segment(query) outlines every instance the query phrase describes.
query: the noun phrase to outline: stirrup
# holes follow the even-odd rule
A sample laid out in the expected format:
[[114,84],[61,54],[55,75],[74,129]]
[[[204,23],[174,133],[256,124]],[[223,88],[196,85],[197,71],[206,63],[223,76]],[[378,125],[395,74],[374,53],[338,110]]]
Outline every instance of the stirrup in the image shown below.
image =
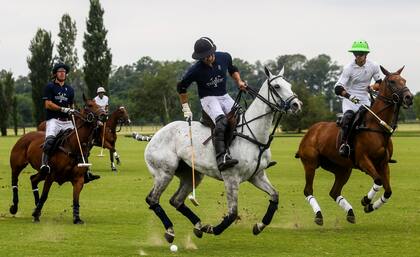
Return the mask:
[[217,163],[219,171],[223,171],[236,165],[237,163],[238,165],[238,160],[232,158],[228,153],[225,153],[223,154],[217,158]]
[[41,174],[46,175],[50,173],[50,168],[48,164],[45,164],[41,165],[40,169],[40,173],[43,173]]
[[347,143],[343,143],[340,147],[339,150],[339,154],[340,156],[348,158],[350,154],[350,147]]

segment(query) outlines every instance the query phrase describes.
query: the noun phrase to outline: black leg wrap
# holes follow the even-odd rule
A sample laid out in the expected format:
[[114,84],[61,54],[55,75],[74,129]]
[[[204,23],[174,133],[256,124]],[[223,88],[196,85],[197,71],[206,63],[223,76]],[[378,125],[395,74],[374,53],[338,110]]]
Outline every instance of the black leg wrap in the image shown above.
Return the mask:
[[183,202],[177,209],[177,210],[190,220],[193,225],[194,225],[198,222],[200,222],[200,218],[193,213]]
[[173,225],[169,218],[166,214],[162,207],[158,204],[154,204],[149,207],[149,209],[153,210],[158,217],[159,217],[163,224],[165,228],[166,229],[167,229],[174,226]]
[[266,225],[269,225],[271,222],[274,215],[274,214],[278,208],[278,202],[273,202],[275,201],[270,200],[270,204],[269,205],[266,213],[262,220],[262,223]]
[[382,179],[375,179],[374,182],[376,185],[380,186],[384,185],[383,184],[381,180]]
[[391,197],[392,193],[392,191],[388,191],[390,192],[384,192],[384,196],[387,200],[388,199]]
[[218,225],[213,228],[213,231],[214,235],[218,235],[220,234],[236,220],[237,215],[235,214],[230,214],[226,216],[225,216],[222,222]]
[[79,210],[80,206],[79,203],[75,203],[74,201],[73,206],[73,217],[79,217],[80,215]]
[[19,201],[18,194],[18,189],[17,187],[13,187],[13,204],[16,205],[17,205]]

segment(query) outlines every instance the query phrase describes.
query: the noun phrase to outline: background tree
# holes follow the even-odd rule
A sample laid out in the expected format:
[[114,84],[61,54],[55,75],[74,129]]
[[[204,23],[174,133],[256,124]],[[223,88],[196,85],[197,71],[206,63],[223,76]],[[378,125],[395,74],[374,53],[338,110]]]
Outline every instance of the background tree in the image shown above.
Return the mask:
[[48,82],[51,77],[52,63],[53,43],[51,39],[51,33],[46,31],[42,29],[38,29],[35,36],[31,41],[29,49],[31,54],[27,59],[28,67],[30,71],[29,76],[32,86],[33,114],[35,123],[37,124],[45,119],[45,115],[42,97],[44,89]]
[[13,74],[4,70],[0,71],[0,104],[1,108],[0,115],[0,130],[2,136],[7,136],[7,130],[9,123],[9,118],[13,111],[14,89],[14,83]]
[[87,27],[87,31],[84,35],[84,39],[83,46],[85,50],[84,56],[85,65],[83,69],[85,81],[87,86],[89,97],[93,98],[96,94],[96,90],[99,85],[104,87],[107,92],[108,90],[108,82],[111,71],[112,57],[110,49],[108,48],[106,36],[107,35],[107,31],[104,26],[103,21],[103,17],[104,11],[101,6],[99,0],[90,0],[90,4],[89,17],[86,23]]
[[77,49],[75,48],[75,44],[77,32],[76,24],[71,18],[69,14],[64,14],[61,19],[59,26],[59,31],[58,35],[59,39],[59,43],[57,45],[57,54],[56,59],[60,60],[66,64],[70,67],[70,71],[66,80],[69,84],[71,82],[74,74],[78,66],[78,62]]
[[417,92],[414,98],[413,109],[415,113],[416,118],[419,119],[420,119],[420,92]]
[[16,103],[17,121],[20,126],[29,126],[34,124],[32,115],[33,111],[32,94],[32,88],[31,83],[28,77],[24,76],[19,76],[15,82],[15,89]]

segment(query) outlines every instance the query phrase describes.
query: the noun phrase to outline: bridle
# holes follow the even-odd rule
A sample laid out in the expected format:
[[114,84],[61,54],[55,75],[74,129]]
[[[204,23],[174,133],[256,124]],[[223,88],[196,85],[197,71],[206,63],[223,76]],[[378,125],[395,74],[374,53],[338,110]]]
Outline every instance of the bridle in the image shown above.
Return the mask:
[[[274,137],[274,134],[279,124],[284,113],[286,113],[291,107],[291,103],[294,99],[298,99],[296,93],[284,100],[278,93],[276,90],[276,86],[271,85],[273,81],[279,78],[284,78],[281,74],[267,80],[268,90],[267,97],[262,96],[257,90],[247,85],[247,91],[253,98],[257,98],[270,107],[271,110],[248,121],[247,121],[245,117],[245,112],[241,108],[239,104],[241,97],[242,91],[240,91],[235,101],[233,109],[241,115],[241,124],[236,125],[236,128],[241,128],[241,132],[235,131],[233,132],[234,136],[238,136],[247,140],[255,144],[259,148],[259,152],[257,165],[254,172],[251,177],[255,176],[259,168],[262,156],[263,153],[269,148]],[[261,118],[270,114],[274,114],[275,124],[267,142],[266,143],[258,141],[258,140],[253,132],[250,127],[249,124]],[[250,136],[243,134],[244,130],[245,126],[251,134]],[[272,103],[271,99],[275,100]]]

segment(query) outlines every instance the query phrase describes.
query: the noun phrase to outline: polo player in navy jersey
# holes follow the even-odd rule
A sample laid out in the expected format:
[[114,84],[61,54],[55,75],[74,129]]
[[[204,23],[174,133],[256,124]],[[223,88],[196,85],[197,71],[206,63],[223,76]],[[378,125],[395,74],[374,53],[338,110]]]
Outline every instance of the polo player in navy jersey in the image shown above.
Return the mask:
[[177,86],[177,90],[180,96],[184,117],[188,119],[192,119],[192,113],[188,103],[187,88],[195,81],[198,87],[198,93],[203,110],[206,112],[215,124],[215,147],[218,169],[222,171],[232,167],[239,162],[230,156],[225,146],[224,137],[225,131],[228,124],[226,116],[231,110],[234,104],[234,100],[227,94],[226,86],[227,72],[233,78],[240,90],[246,90],[246,84],[242,80],[238,68],[232,64],[232,58],[230,54],[225,52],[216,52],[216,46],[210,38],[206,37],[202,37],[195,42],[192,58],[197,60],[186,72]]
[[[46,113],[46,123],[45,140],[43,149],[42,162],[40,169],[41,173],[46,174],[50,173],[50,168],[48,164],[49,157],[52,155],[52,148],[56,137],[59,132],[74,128],[70,115],[73,115],[75,111],[73,108],[74,96],[74,91],[72,87],[65,83],[66,77],[70,67],[63,63],[56,63],[53,68],[53,81],[49,82],[45,88],[43,97]],[[85,179],[85,183],[99,178],[99,176],[88,173],[86,173]]]

